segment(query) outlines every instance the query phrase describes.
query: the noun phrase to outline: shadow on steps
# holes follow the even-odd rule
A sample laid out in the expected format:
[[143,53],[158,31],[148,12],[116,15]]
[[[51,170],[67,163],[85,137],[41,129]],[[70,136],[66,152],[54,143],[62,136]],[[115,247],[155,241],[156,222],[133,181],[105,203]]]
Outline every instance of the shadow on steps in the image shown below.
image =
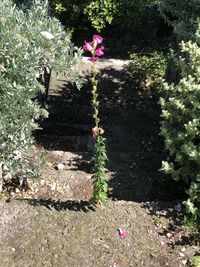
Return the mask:
[[[163,152],[163,144],[159,135],[160,119],[160,108],[157,103],[158,101],[158,96],[157,92],[151,91],[146,91],[138,87],[128,76],[126,70],[122,65],[118,66],[106,65],[101,64],[100,71],[98,89],[99,94],[101,126],[105,131],[105,136],[107,140],[107,152],[109,160],[107,164],[108,172],[110,178],[109,187],[109,196],[114,199],[139,201],[179,199],[185,197],[184,189],[183,185],[172,181],[158,171],[165,156]],[[91,135],[91,130],[94,124],[92,118],[91,97],[91,87],[90,82],[84,85],[80,91],[68,83],[65,78],[61,76],[51,78],[48,98],[49,118],[43,122],[43,130],[36,133],[36,138],[39,144],[45,148],[51,150],[71,151],[76,153],[87,152],[92,153],[94,146],[94,141]],[[91,78],[88,73],[86,79]]]

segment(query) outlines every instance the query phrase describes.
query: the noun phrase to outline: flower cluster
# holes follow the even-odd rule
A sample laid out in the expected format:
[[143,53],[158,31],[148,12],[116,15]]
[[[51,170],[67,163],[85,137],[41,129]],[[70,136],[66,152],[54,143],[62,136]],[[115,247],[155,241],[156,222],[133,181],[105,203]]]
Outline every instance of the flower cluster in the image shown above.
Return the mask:
[[104,51],[102,51],[106,48],[103,46],[98,47],[98,45],[102,43],[103,42],[103,38],[102,37],[98,35],[94,35],[93,37],[93,41],[89,42],[85,41],[85,44],[83,46],[84,51],[89,51],[92,55],[93,56],[89,58],[89,60],[94,62],[98,60],[100,58],[97,58],[104,55]]

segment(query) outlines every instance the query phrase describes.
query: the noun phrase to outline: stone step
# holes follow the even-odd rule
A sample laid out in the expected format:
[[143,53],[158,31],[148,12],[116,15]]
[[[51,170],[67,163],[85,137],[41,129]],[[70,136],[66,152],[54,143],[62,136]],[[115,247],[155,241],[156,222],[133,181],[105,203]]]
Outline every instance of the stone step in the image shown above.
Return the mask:
[[[139,111],[135,110],[135,111],[119,109],[109,110],[103,109],[105,110],[101,110],[99,115],[101,123],[106,130],[110,132],[116,133],[116,135],[123,134],[135,135],[146,134],[151,135],[150,129],[152,128],[152,125],[155,125],[155,128],[159,129],[159,115],[155,116],[155,111],[149,111],[148,113],[143,111]],[[55,123],[56,125],[61,124],[66,124],[70,125],[77,124],[83,124],[81,125],[87,124],[94,125],[94,120],[92,116],[92,109],[83,110],[74,108],[70,109],[61,109],[58,107],[57,109],[51,110],[50,109],[49,118],[43,121],[43,125],[47,126],[47,124],[52,125]],[[60,127],[63,129],[63,126]]]
[[42,129],[37,131],[37,134],[48,135],[65,136],[82,136],[89,135],[91,132],[92,127],[93,129],[93,124],[73,124],[65,122],[54,122],[46,120],[47,121],[43,121],[41,125]]
[[[148,132],[149,124],[141,124],[137,125],[137,123],[133,122],[128,125],[126,123],[118,125],[117,122],[112,121],[111,123],[102,123],[105,133],[105,138],[117,138],[120,143],[126,143],[126,140],[131,138],[133,139],[137,138],[137,142],[142,143],[145,145],[150,144],[150,146],[153,141],[155,144],[155,135],[158,136],[158,132]],[[59,120],[61,121],[54,121],[47,119],[40,124],[42,129],[37,131],[37,134],[41,134],[63,136],[83,136],[91,134],[91,130],[94,126],[93,121],[83,124],[82,121],[73,122],[65,121]]]
[[[142,139],[128,138],[124,138],[108,137],[106,140],[107,155],[108,153],[109,158],[113,158],[116,165],[114,168],[119,169],[121,163],[125,164],[127,161],[128,167],[132,162],[136,162],[138,166],[142,167],[143,166],[150,166],[155,165],[162,160],[163,156],[160,151],[156,152],[148,146],[146,147],[142,140]],[[88,134],[85,130],[84,135],[74,135],[70,136],[66,134],[67,135],[56,135],[55,131],[51,134],[46,134],[41,131],[41,134],[37,133],[36,136],[37,143],[43,145],[46,149],[50,149],[67,151],[76,152],[82,151],[83,152],[88,152],[93,151],[95,142],[91,134]],[[151,164],[148,163],[151,162]]]
[[[103,114],[107,115],[114,114],[112,115],[117,115],[121,114],[126,115],[131,114],[136,116],[141,115],[145,115],[146,118],[156,117],[159,116],[160,111],[158,106],[152,107],[139,106],[137,102],[132,104],[128,105],[118,104],[117,102],[113,103],[108,102],[103,99],[98,101],[100,101],[100,110]],[[56,101],[48,101],[48,108],[50,113],[58,112],[63,113],[67,113],[73,110],[74,112],[78,112],[82,113],[83,112],[87,114],[87,112],[91,112],[93,109],[91,105],[91,99],[85,98],[81,98],[80,101],[81,102],[77,101],[71,102],[73,101],[67,101],[62,97],[59,99],[54,100]]]
[[94,146],[94,141],[92,137],[93,136],[59,136],[54,134],[52,135],[41,134],[39,135],[37,134],[35,138],[36,138],[37,144],[42,145],[45,149],[52,150],[59,150],[73,152],[80,152],[78,151],[84,152],[88,152],[93,150]]

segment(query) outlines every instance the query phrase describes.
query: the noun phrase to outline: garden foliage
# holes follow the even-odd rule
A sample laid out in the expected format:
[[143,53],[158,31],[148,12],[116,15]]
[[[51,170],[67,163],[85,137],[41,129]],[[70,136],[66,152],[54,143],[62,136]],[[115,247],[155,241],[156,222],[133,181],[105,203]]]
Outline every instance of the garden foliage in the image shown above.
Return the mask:
[[167,60],[167,56],[162,53],[158,53],[156,52],[154,53],[132,53],[130,56],[131,61],[127,68],[127,71],[130,76],[138,85],[142,87],[143,86],[151,87],[163,77],[166,68]]
[[192,266],[195,267],[199,267],[200,265],[200,256],[196,255],[194,257],[193,255],[192,262]]
[[[48,17],[48,2],[36,0],[31,2],[28,10],[25,6],[20,8],[16,7],[11,1],[4,0],[0,0],[0,159],[2,176],[1,179],[16,179],[20,181],[20,184],[29,177],[34,175],[34,170],[35,166],[30,166],[31,148],[34,141],[32,135],[33,131],[38,128],[37,120],[42,116],[48,116],[48,112],[41,108],[37,100],[38,92],[43,89],[37,81],[36,77],[42,72],[44,67],[54,68],[56,70],[65,70],[67,74],[72,73],[73,66],[79,61],[82,52],[72,45],[66,33],[57,19]],[[78,81],[75,73],[71,77],[71,81]]]
[[[57,13],[62,13],[67,15],[71,13],[71,16],[69,16],[69,20],[75,22],[79,18],[84,16],[85,21],[83,19],[82,23],[88,21],[96,30],[100,30],[106,27],[107,25],[112,23],[113,19],[119,19],[120,23],[124,23],[124,20],[127,21],[127,15],[128,17],[129,23],[135,19],[133,15],[137,15],[137,20],[139,20],[138,11],[144,12],[146,8],[150,7],[150,6],[158,3],[160,1],[152,0],[93,0],[50,0],[51,5]],[[121,17],[126,14],[126,17]]]
[[83,1],[75,0],[72,1],[68,0],[54,0],[50,1],[53,8],[58,13],[60,13],[64,15],[69,18],[70,21],[73,26],[77,27],[76,23],[78,19],[80,23],[81,21],[81,26],[83,27],[87,25],[88,23],[97,30],[101,31],[100,30],[106,27],[106,25],[111,23],[114,15],[116,13],[119,0],[87,0]]
[[169,24],[173,27],[179,41],[182,40],[194,40],[194,34],[197,28],[199,18],[200,14],[200,1],[198,0],[191,0],[189,1],[185,0],[181,1],[173,0],[162,0],[164,1],[160,1],[160,8],[161,14],[163,17],[167,22]]
[[83,42],[82,37],[87,31],[88,36],[97,31],[101,32],[101,34],[105,36],[105,40],[107,47],[107,55],[115,50],[115,53],[126,54],[127,56],[127,50],[130,51],[133,43],[138,45],[140,43],[139,50],[141,50],[144,45],[152,45],[152,42],[155,42],[155,34],[159,19],[158,6],[159,1],[153,0],[50,0],[53,10],[56,10],[57,15],[63,24],[72,29],[74,39],[81,43]]
[[[181,79],[177,84],[164,82],[163,87],[167,97],[159,99],[162,107],[162,115],[163,119],[161,129],[161,133],[164,138],[165,144],[165,148],[170,152],[170,160],[162,163],[162,169],[165,173],[170,174],[172,178],[178,181],[181,180],[187,184],[188,188],[187,192],[189,196],[189,198],[186,203],[187,212],[190,213],[192,220],[196,221],[200,215],[200,24],[196,32],[192,37],[192,40],[180,42],[181,56],[177,57],[174,59],[181,73]],[[187,29],[184,26],[183,29]],[[188,35],[187,33],[186,40]]]

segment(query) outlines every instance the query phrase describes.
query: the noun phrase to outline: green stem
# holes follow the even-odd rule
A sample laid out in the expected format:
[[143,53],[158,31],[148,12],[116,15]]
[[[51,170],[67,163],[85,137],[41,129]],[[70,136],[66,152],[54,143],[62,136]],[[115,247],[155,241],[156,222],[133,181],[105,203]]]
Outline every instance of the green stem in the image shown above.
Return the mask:
[[93,180],[94,178],[93,194],[92,201],[96,203],[104,204],[105,203],[107,199],[108,183],[108,177],[106,174],[105,163],[107,160],[105,141],[105,138],[102,137],[100,131],[99,124],[100,120],[98,116],[99,114],[99,105],[97,87],[98,84],[97,75],[98,74],[97,69],[96,62],[93,62],[92,67],[92,106],[94,110],[94,112],[93,117],[95,122],[95,126],[97,133],[96,141],[95,146],[95,153],[93,159],[93,173],[94,171]]
[[95,121],[95,126],[98,130],[99,126],[99,123],[100,121],[98,117],[99,111],[99,105],[97,89],[98,82],[97,77],[96,79],[98,73],[97,70],[96,66],[96,62],[93,62],[92,69],[92,104],[94,111],[93,117]]

